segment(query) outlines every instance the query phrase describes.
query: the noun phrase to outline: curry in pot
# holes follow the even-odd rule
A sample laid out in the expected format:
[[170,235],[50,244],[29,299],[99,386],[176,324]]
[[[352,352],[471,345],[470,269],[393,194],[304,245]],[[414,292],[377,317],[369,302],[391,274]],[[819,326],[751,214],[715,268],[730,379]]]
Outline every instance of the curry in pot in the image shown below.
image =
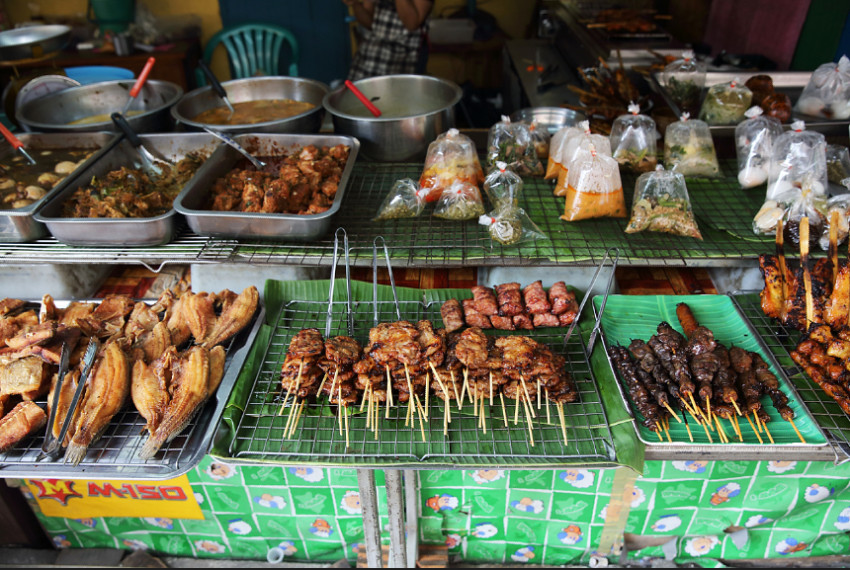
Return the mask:
[[250,124],[279,120],[298,115],[315,108],[315,104],[288,99],[271,99],[269,100],[260,100],[239,102],[233,103],[234,114],[230,117],[230,110],[225,106],[218,107],[205,111],[194,117],[193,121],[206,124],[227,125]]

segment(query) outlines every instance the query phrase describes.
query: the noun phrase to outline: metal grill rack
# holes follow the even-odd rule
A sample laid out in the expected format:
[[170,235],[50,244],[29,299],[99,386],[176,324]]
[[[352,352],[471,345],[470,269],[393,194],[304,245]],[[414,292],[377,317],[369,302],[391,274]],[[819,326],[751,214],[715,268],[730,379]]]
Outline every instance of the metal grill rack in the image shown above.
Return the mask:
[[850,461],[850,419],[841,409],[791,358],[789,353],[800,342],[801,332],[786,327],[774,319],[765,315],[761,309],[759,294],[754,292],[740,292],[731,295],[732,300],[756,331],[768,349],[774,356],[793,385],[801,399],[825,433],[836,454],[839,462]]
[[[748,262],[753,264],[772,242],[772,236],[759,237],[752,234],[751,221],[761,202],[754,194],[740,189],[737,182],[735,161],[722,161],[722,177],[715,179],[688,179],[688,185],[695,214],[704,239],[700,240],[652,232],[624,234],[628,219],[594,219],[568,223],[558,218],[563,209],[563,198],[553,197],[551,181],[527,178],[520,204],[551,241],[520,247],[505,247],[491,242],[486,229],[476,223],[441,220],[430,215],[431,206],[419,218],[378,222],[372,221],[386,193],[396,180],[407,177],[417,180],[421,172],[421,164],[388,164],[361,162],[356,164],[346,192],[338,222],[346,227],[351,243],[351,264],[366,267],[371,262],[372,241],[377,234],[385,236],[393,264],[397,267],[436,265],[444,267],[479,266],[577,265],[586,266],[599,265],[610,246],[621,250],[620,264],[630,266],[737,266]],[[141,263],[154,270],[170,263],[234,263],[330,266],[333,260],[333,233],[311,243],[235,240],[199,237],[180,224],[175,240],[165,246],[137,248],[121,247],[66,247],[51,237],[26,244],[0,244],[0,258],[6,263],[78,263],[82,262]],[[622,178],[626,203],[631,204],[636,177],[626,174]]]
[[[0,453],[0,477],[60,478],[69,479],[115,478],[126,479],[169,479],[185,473],[198,464],[208,450],[219,419],[258,329],[264,320],[264,310],[259,308],[253,322],[227,343],[224,376],[214,397],[209,400],[181,434],[162,446],[161,450],[151,460],[142,460],[137,457],[148,436],[144,429],[145,421],[129,402],[110,422],[101,438],[90,446],[78,467],[62,461],[62,456],[55,462],[37,460],[44,438],[44,429],[4,453]],[[46,400],[42,399],[36,402],[46,409]],[[57,306],[62,307],[65,303],[57,301]]]
[[[382,407],[378,441],[372,430],[365,427],[365,419],[356,414],[349,417],[349,449],[345,449],[345,436],[340,433],[336,408],[324,397],[309,402],[293,438],[282,437],[290,409],[281,410],[280,372],[290,340],[302,328],[315,327],[328,312],[327,301],[292,300],[285,305],[275,323],[270,344],[253,384],[250,395],[230,446],[230,456],[238,460],[272,462],[290,465],[298,463],[367,467],[408,466],[423,468],[473,466],[525,466],[560,464],[610,464],[615,458],[613,439],[580,335],[574,335],[565,347],[561,329],[541,329],[523,332],[564,356],[579,392],[577,403],[565,404],[568,444],[564,444],[562,432],[553,404],[550,424],[546,423],[546,409],[537,410],[533,425],[534,446],[530,445],[525,414],[520,410],[518,425],[513,423],[516,408],[513,400],[505,399],[509,427],[505,427],[498,394],[491,409],[487,403],[486,434],[478,426],[478,418],[471,416],[471,405],[467,402],[462,416],[454,403],[448,437],[443,436],[443,404],[434,397],[430,403],[430,421],[424,422],[425,442],[417,419],[414,427],[405,427],[406,404],[392,408],[388,420]],[[331,335],[350,334],[363,343],[373,323],[374,302],[358,300],[352,304],[353,330],[348,331],[346,302],[334,301]],[[403,319],[414,321],[425,318],[440,323],[440,302],[400,301],[398,306]],[[398,320],[394,302],[378,302],[378,319],[385,322]]]

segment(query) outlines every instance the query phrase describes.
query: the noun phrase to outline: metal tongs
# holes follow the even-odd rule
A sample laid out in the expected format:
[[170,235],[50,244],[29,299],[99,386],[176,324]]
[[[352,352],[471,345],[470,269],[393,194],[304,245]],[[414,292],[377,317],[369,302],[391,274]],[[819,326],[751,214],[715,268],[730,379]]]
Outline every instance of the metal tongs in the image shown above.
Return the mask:
[[228,98],[226,91],[206,62],[202,58],[198,62],[198,66],[199,66],[210,83],[213,90],[223,101],[229,110],[228,120],[233,117],[235,110]]
[[[593,287],[602,269],[605,265],[606,261],[611,260],[612,266],[599,311],[595,319],[595,323],[589,338],[585,353],[589,356],[592,352],[595,341],[601,326],[601,320],[615,275],[619,260],[620,254],[620,248],[613,247],[606,250],[605,255],[598,266],[589,284],[578,309],[577,316],[570,326],[564,338],[564,344],[567,344],[574,330],[580,319],[583,310],[592,293]],[[611,251],[616,252],[616,256],[612,261],[611,256]]]
[[385,241],[382,236],[377,236],[373,242],[373,261],[372,265],[373,279],[374,326],[376,326],[380,323],[378,307],[378,296],[377,292],[378,284],[378,270],[377,263],[378,239],[382,244],[386,261],[394,302],[397,320],[402,320],[395,282],[388,249]]
[[333,259],[330,278],[328,309],[326,320],[325,334],[325,338],[331,338],[331,328],[333,317],[334,289],[338,262],[339,238],[342,233],[345,258],[346,282],[347,294],[347,306],[348,334],[352,335],[354,330],[353,319],[353,314],[351,304],[351,282],[350,267],[349,246],[347,233],[344,228],[340,227],[335,231]]
[[266,163],[258,159],[251,154],[243,147],[233,139],[221,132],[213,130],[207,127],[202,127],[206,132],[216,137],[236,150],[248,159],[258,171],[262,169],[266,166]]
[[76,411],[82,392],[92,368],[101,343],[95,337],[91,337],[83,359],[83,368],[71,402],[65,416],[59,435],[54,439],[50,440],[54,425],[60,396],[63,383],[68,370],[68,363],[71,351],[68,347],[67,343],[63,343],[60,358],[59,373],[54,391],[54,395],[47,426],[47,431],[41,453],[37,456],[38,461],[48,457],[54,462],[62,452],[62,445]]
[[146,148],[141,139],[128,123],[123,115],[116,112],[111,115],[112,122],[124,133],[131,145],[137,149],[141,160],[141,169],[158,176],[162,176],[165,172],[161,164],[164,164],[170,168],[175,166],[162,156],[154,156],[152,152]]

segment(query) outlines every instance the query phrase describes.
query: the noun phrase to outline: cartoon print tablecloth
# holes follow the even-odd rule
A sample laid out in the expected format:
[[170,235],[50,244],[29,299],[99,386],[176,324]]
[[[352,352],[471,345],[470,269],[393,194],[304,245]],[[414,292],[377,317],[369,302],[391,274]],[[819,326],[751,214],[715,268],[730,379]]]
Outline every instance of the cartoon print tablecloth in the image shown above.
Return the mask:
[[[650,461],[634,486],[625,533],[671,537],[669,544],[628,553],[632,557],[674,557],[679,562],[690,560],[713,566],[718,559],[798,557],[848,553],[850,522],[850,465],[836,466],[824,462]],[[356,473],[353,469],[289,468],[222,464],[207,457],[188,477],[206,520],[173,520],[161,518],[90,518],[81,520],[45,517],[31,500],[37,515],[58,547],[144,548],[158,554],[203,557],[265,559],[270,548],[280,548],[288,559],[317,561],[354,560],[364,541]],[[420,471],[420,540],[426,544],[449,544],[451,556],[478,563],[524,562],[550,564],[586,563],[600,542],[611,495],[615,469],[517,471],[493,470],[463,471]],[[386,501],[379,495],[382,525],[386,529]],[[383,485],[383,474],[377,471],[378,484]]]

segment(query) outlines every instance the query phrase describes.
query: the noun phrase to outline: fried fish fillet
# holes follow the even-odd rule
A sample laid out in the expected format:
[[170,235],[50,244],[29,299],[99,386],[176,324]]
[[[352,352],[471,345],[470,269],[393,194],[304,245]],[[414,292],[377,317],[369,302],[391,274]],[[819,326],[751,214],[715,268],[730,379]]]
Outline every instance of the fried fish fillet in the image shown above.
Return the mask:
[[209,351],[204,347],[196,345],[183,352],[172,364],[172,378],[171,382],[172,396],[161,422],[145,443],[139,453],[140,459],[151,459],[165,443],[170,441],[183,430],[206,399],[209,393],[209,382],[210,374]]
[[187,294],[182,297],[183,301],[182,313],[196,342],[199,343],[203,341],[213,328],[216,323],[217,319],[215,312],[215,297],[207,293],[200,293],[196,294]]
[[127,357],[117,342],[108,342],[105,347],[88,380],[84,396],[77,405],[81,408],[74,435],[67,448],[65,460],[76,466],[83,458],[88,448],[102,433],[116,413],[122,408],[130,390],[130,372]]
[[22,401],[7,414],[0,419],[0,452],[4,452],[41,428],[47,422],[47,416],[39,406],[32,401]]
[[44,370],[45,364],[43,360],[37,356],[29,356],[0,365],[0,395],[30,394],[40,392],[44,378]]
[[146,421],[145,429],[152,434],[160,423],[169,398],[167,387],[162,380],[162,377],[155,374],[153,368],[140,359],[135,361],[132,371],[131,386],[131,397],[134,405],[138,412]]

